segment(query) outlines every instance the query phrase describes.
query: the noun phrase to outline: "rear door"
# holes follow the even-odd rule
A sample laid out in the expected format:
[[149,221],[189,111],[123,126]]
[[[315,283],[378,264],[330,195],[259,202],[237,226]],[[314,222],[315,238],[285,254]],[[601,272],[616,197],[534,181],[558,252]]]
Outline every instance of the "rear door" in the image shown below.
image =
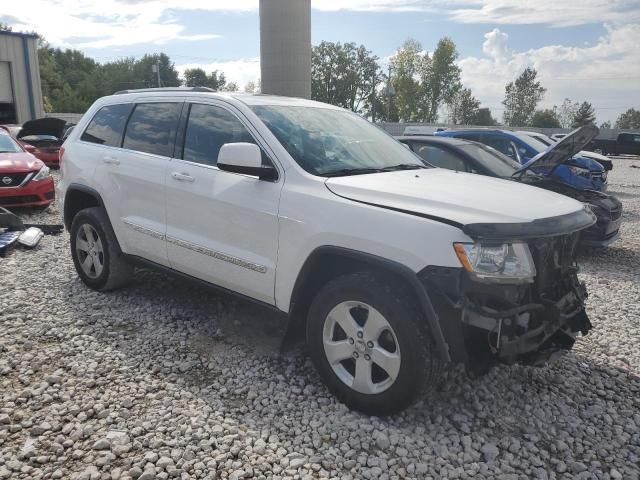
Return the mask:
[[186,117],[176,150],[176,155],[166,173],[167,195],[167,243],[168,255],[172,268],[206,281],[268,303],[274,304],[275,271],[278,251],[278,208],[283,181],[282,172],[278,181],[267,181],[245,175],[222,171],[216,166],[219,149],[226,143],[245,142],[258,144],[263,151],[263,162],[270,162],[265,150],[266,145],[256,140],[258,136],[249,123],[243,121],[236,111],[225,103],[212,100],[208,103],[192,103],[185,106]]
[[166,249],[165,175],[173,150],[182,102],[154,98],[147,101],[141,100],[131,107],[119,148],[103,149],[94,178],[101,183],[100,188],[112,224],[125,253],[142,257],[165,266],[169,264]]

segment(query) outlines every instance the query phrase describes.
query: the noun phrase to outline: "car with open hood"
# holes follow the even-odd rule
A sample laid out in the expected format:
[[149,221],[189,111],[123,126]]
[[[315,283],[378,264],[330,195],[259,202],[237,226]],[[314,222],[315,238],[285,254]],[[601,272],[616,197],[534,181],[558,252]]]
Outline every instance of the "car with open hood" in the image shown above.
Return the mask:
[[[466,139],[479,142],[490,146],[513,159],[524,166],[537,155],[545,151],[550,147],[530,136],[507,130],[479,128],[459,130],[447,130],[434,135]],[[601,191],[607,191],[607,172],[601,164],[591,158],[575,155],[562,164],[554,166],[553,170],[542,170],[541,164],[537,168],[537,173],[554,176],[560,181],[577,188]],[[592,125],[589,128],[589,134],[595,137],[598,133],[598,128]]]
[[61,119],[55,118],[42,118],[26,122],[18,133],[16,137],[26,150],[35,156],[49,166],[57,166],[59,163],[59,151],[62,144],[65,131],[67,127],[67,122]]
[[28,152],[5,131],[0,129],[0,206],[7,207],[45,207],[52,203],[55,197],[54,182],[49,172],[49,168],[41,161]]
[[[581,190],[559,181],[553,176],[535,174],[531,168],[523,169],[522,165],[489,146],[480,143],[458,138],[413,136],[396,137],[401,142],[407,145],[427,163],[439,167],[461,172],[467,172],[517,181],[563,194],[582,202],[587,205],[597,215],[597,222],[583,232],[580,243],[584,246],[595,247],[604,247],[618,239],[622,218],[622,204],[615,196],[593,190]],[[561,164],[575,154],[576,149],[581,148],[581,142],[573,140],[579,136],[584,140],[579,129],[543,153],[536,161],[547,163],[545,157],[553,156],[553,161]],[[555,148],[563,151],[562,155],[554,155]],[[535,163],[528,166],[535,168]],[[567,149],[564,144],[569,144]]]
[[[586,150],[580,150],[576,155],[587,158],[593,159],[603,166],[607,171],[611,171],[613,168],[613,162],[604,155]],[[520,134],[527,135],[543,143],[548,147],[553,145],[563,138],[556,140],[540,132],[522,130],[515,132]],[[589,148],[589,146],[593,144],[594,140],[592,140],[588,145],[582,148]]]
[[278,312],[289,324],[286,345],[303,338],[323,382],[350,408],[381,416],[399,411],[418,399],[425,389],[436,387],[443,364],[457,361],[473,369],[486,368],[501,362],[539,364],[572,347],[576,337],[592,329],[585,309],[586,287],[577,277],[576,248],[582,232],[596,221],[594,214],[581,203],[562,195],[512,181],[427,167],[421,159],[382,130],[352,112],[319,102],[275,96],[222,93],[199,87],[124,91],[96,101],[69,135],[62,156],[58,199],[70,237],[70,253],[80,279],[99,292],[124,286],[131,278],[134,265],[159,269],[224,290]]

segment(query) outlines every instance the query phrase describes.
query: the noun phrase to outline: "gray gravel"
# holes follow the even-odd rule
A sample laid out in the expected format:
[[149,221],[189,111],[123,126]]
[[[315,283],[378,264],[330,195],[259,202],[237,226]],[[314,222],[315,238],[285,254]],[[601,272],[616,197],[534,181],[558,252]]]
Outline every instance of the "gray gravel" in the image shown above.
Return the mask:
[[[483,378],[472,380],[454,369],[439,391],[404,413],[389,419],[370,418],[350,411],[328,394],[306,357],[299,352],[279,357],[278,342],[283,327],[272,313],[155,272],[140,271],[132,288],[103,295],[85,288],[76,276],[68,252],[68,235],[46,236],[35,251],[15,250],[0,262],[0,479],[209,479],[280,478],[297,479],[494,478],[501,479],[554,478],[640,479],[640,167],[640,160],[615,160],[610,189],[623,200],[626,212],[621,240],[608,250],[592,252],[580,259],[591,296],[587,305],[595,330],[578,342],[574,351],[546,368],[507,366],[496,368]],[[38,222],[61,222],[57,206],[42,213],[23,211],[22,216]]]

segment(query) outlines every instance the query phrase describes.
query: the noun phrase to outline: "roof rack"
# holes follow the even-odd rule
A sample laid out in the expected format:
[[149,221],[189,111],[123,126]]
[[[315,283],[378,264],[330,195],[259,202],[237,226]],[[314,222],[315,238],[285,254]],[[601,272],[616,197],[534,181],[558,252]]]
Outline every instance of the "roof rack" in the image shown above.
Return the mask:
[[116,95],[134,93],[161,92],[183,92],[187,91],[194,92],[215,92],[217,91],[208,87],[199,87],[171,87],[153,88],[135,89],[121,90],[114,93]]

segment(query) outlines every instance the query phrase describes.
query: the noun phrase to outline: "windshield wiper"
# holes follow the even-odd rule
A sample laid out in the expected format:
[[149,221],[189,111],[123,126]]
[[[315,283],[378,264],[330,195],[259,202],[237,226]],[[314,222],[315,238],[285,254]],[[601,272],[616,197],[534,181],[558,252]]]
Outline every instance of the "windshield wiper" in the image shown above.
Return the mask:
[[428,167],[424,165],[418,164],[399,164],[393,166],[385,167],[380,170],[385,171],[395,171],[406,170],[423,169],[427,169]]
[[379,173],[385,171],[385,170],[377,168],[346,168],[326,172],[319,174],[322,176],[329,177],[333,177],[344,176],[365,174],[374,173]]
[[399,164],[391,166],[380,168],[361,167],[357,168],[347,168],[330,171],[320,174],[321,176],[332,177],[364,174],[388,172],[404,170],[425,169],[429,167],[418,164]]

